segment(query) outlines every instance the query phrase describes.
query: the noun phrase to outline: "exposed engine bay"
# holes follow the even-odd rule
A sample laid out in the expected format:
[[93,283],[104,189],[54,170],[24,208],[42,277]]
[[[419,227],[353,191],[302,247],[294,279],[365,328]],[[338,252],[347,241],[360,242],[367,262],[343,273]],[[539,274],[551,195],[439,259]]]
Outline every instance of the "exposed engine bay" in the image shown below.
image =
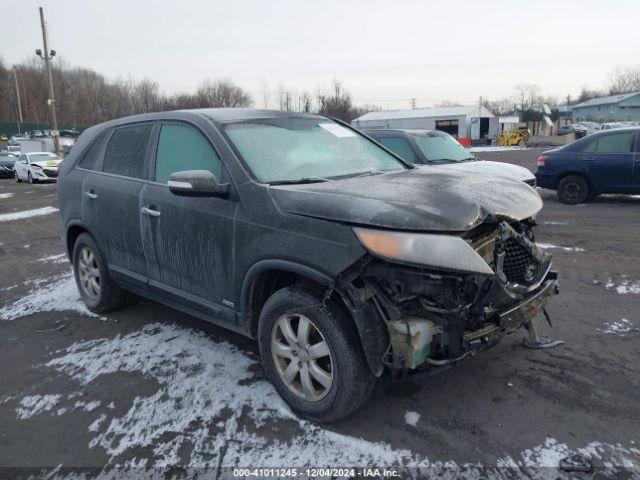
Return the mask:
[[495,345],[505,336],[528,324],[533,317],[543,309],[550,295],[558,293],[557,274],[551,270],[551,256],[536,245],[533,229],[536,222],[531,218],[516,222],[484,223],[460,237],[485,261],[492,271],[470,272],[444,268],[420,267],[392,262],[369,255],[341,275],[340,284],[354,306],[373,305],[377,314],[385,323],[388,335],[387,348],[382,354],[384,364],[398,370],[416,369],[426,365],[443,365],[454,362]]

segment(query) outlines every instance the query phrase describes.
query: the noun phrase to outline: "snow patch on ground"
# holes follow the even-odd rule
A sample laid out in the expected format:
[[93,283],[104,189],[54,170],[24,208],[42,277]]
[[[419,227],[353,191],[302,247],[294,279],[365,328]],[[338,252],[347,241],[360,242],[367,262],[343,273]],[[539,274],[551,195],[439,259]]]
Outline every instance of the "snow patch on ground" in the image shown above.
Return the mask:
[[541,222],[545,225],[568,225],[568,223],[567,222],[551,221],[543,221],[545,222]]
[[43,263],[49,263],[58,264],[67,262],[67,255],[63,253],[64,254],[50,255],[39,259],[36,261]]
[[635,327],[634,323],[627,319],[624,318],[619,321],[615,321],[605,322],[603,332],[606,333],[621,334],[625,334],[633,332],[639,330]]
[[[498,460],[497,467],[516,468],[536,468],[545,467],[558,468],[561,459],[573,453],[579,453],[594,462],[594,466],[607,469],[625,468],[640,474],[640,450],[634,447],[626,448],[620,444],[612,445],[595,441],[588,444],[584,447],[572,450],[565,444],[553,438],[546,438],[544,444],[523,451],[520,459],[514,459],[508,456]],[[563,472],[554,470],[547,473],[551,476],[543,478],[575,478],[567,474],[560,476]]]
[[24,219],[34,217],[46,215],[58,212],[58,209],[50,206],[46,207],[30,210],[16,212],[10,213],[0,214],[0,222],[5,222]]
[[44,311],[75,311],[89,316],[98,317],[87,309],[81,299],[76,287],[75,281],[72,273],[68,273],[59,278],[55,281],[44,286],[39,286],[51,279],[36,279],[35,284],[36,288],[29,293],[14,303],[0,308],[0,320],[13,320],[20,317],[25,316]]
[[418,422],[420,418],[420,414],[416,412],[412,411],[407,411],[404,416],[405,420],[405,422],[409,425],[413,427],[416,427]]
[[622,295],[631,294],[640,294],[640,281],[634,280],[628,280],[623,274],[623,279],[620,284],[616,286],[612,279],[610,278],[605,285],[605,289],[610,289],[615,287],[617,293]]
[[[253,379],[256,361],[227,342],[214,343],[205,334],[173,325],[151,324],[136,332],[123,336],[76,343],[46,365],[65,373],[86,385],[101,375],[118,371],[139,372],[156,379],[161,387],[151,396],[135,398],[129,409],[122,417],[107,409],[108,418],[93,427],[99,432],[90,442],[90,447],[101,447],[113,458],[135,447],[153,447],[156,466],[179,464],[182,449],[191,447],[190,466],[214,466],[221,462],[226,466],[336,465],[407,464],[429,465],[428,460],[418,457],[408,450],[395,450],[385,443],[351,437],[320,428],[293,415],[268,382]],[[292,440],[285,442],[256,433],[257,429],[288,421],[292,423]]]
[[6,199],[10,198],[14,196],[14,193],[1,193],[0,195],[0,199]]
[[33,416],[53,409],[58,403],[60,401],[61,395],[50,395],[36,395],[26,396],[21,400],[20,405],[16,410],[16,415],[18,419],[27,419]]
[[546,249],[561,249],[565,251],[574,252],[585,252],[585,249],[578,247],[573,247],[559,246],[554,244],[538,242],[537,244],[539,248]]
[[479,146],[475,147],[471,147],[466,150],[473,152],[503,152],[516,151],[531,150],[527,147],[521,147],[513,146],[515,147],[497,146]]

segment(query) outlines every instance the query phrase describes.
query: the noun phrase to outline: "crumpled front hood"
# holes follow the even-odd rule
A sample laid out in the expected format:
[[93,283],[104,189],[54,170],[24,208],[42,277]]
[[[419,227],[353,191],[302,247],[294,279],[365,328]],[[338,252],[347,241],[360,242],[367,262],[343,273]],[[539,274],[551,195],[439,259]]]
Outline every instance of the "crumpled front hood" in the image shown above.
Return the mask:
[[535,178],[534,174],[526,168],[520,166],[507,163],[479,160],[481,161],[472,161],[451,163],[442,166],[472,173],[495,175],[521,181],[530,180],[534,180]]
[[59,160],[45,160],[41,161],[32,161],[31,164],[39,166],[43,168],[53,169],[58,168],[59,165],[61,161]]
[[542,207],[542,200],[532,188],[522,182],[499,177],[461,172],[445,167],[430,166],[406,171],[381,175],[371,175],[332,182],[268,187],[269,191],[278,208],[285,212],[352,224],[401,230],[462,232],[473,228],[493,216],[514,220],[521,220],[536,214]]

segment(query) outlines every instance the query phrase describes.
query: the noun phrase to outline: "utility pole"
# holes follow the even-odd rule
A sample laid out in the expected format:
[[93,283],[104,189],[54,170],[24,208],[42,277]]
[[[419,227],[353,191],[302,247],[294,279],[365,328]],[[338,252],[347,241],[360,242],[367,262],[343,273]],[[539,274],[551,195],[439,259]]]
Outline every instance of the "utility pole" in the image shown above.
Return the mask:
[[20,124],[24,122],[23,121],[21,106],[21,102],[19,89],[17,75],[17,69],[14,64],[14,76],[16,95],[17,100],[18,116],[18,133],[22,133],[20,131]]
[[51,57],[56,55],[54,50],[49,51],[48,48],[46,23],[44,17],[43,8],[39,7],[43,39],[44,53],[44,57],[42,57],[42,53],[38,50],[35,52],[44,59],[46,66],[48,75],[49,87],[49,97],[48,102],[51,110],[52,132],[55,153],[60,156],[62,155],[59,144],[59,134],[56,115],[55,102],[52,73],[51,61]]
[[416,108],[416,103],[417,99],[414,97],[415,98],[411,98],[410,102],[411,104],[411,108],[414,109]]

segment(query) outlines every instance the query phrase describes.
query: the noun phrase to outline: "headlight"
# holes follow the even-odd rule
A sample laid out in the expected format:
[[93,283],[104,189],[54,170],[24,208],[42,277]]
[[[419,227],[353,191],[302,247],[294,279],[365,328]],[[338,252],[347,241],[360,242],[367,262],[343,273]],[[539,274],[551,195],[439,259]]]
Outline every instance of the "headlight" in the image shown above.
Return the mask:
[[383,258],[433,268],[476,273],[488,275],[494,274],[490,267],[466,241],[459,237],[449,235],[410,233],[359,228],[354,228],[354,232],[361,243],[370,253]]

